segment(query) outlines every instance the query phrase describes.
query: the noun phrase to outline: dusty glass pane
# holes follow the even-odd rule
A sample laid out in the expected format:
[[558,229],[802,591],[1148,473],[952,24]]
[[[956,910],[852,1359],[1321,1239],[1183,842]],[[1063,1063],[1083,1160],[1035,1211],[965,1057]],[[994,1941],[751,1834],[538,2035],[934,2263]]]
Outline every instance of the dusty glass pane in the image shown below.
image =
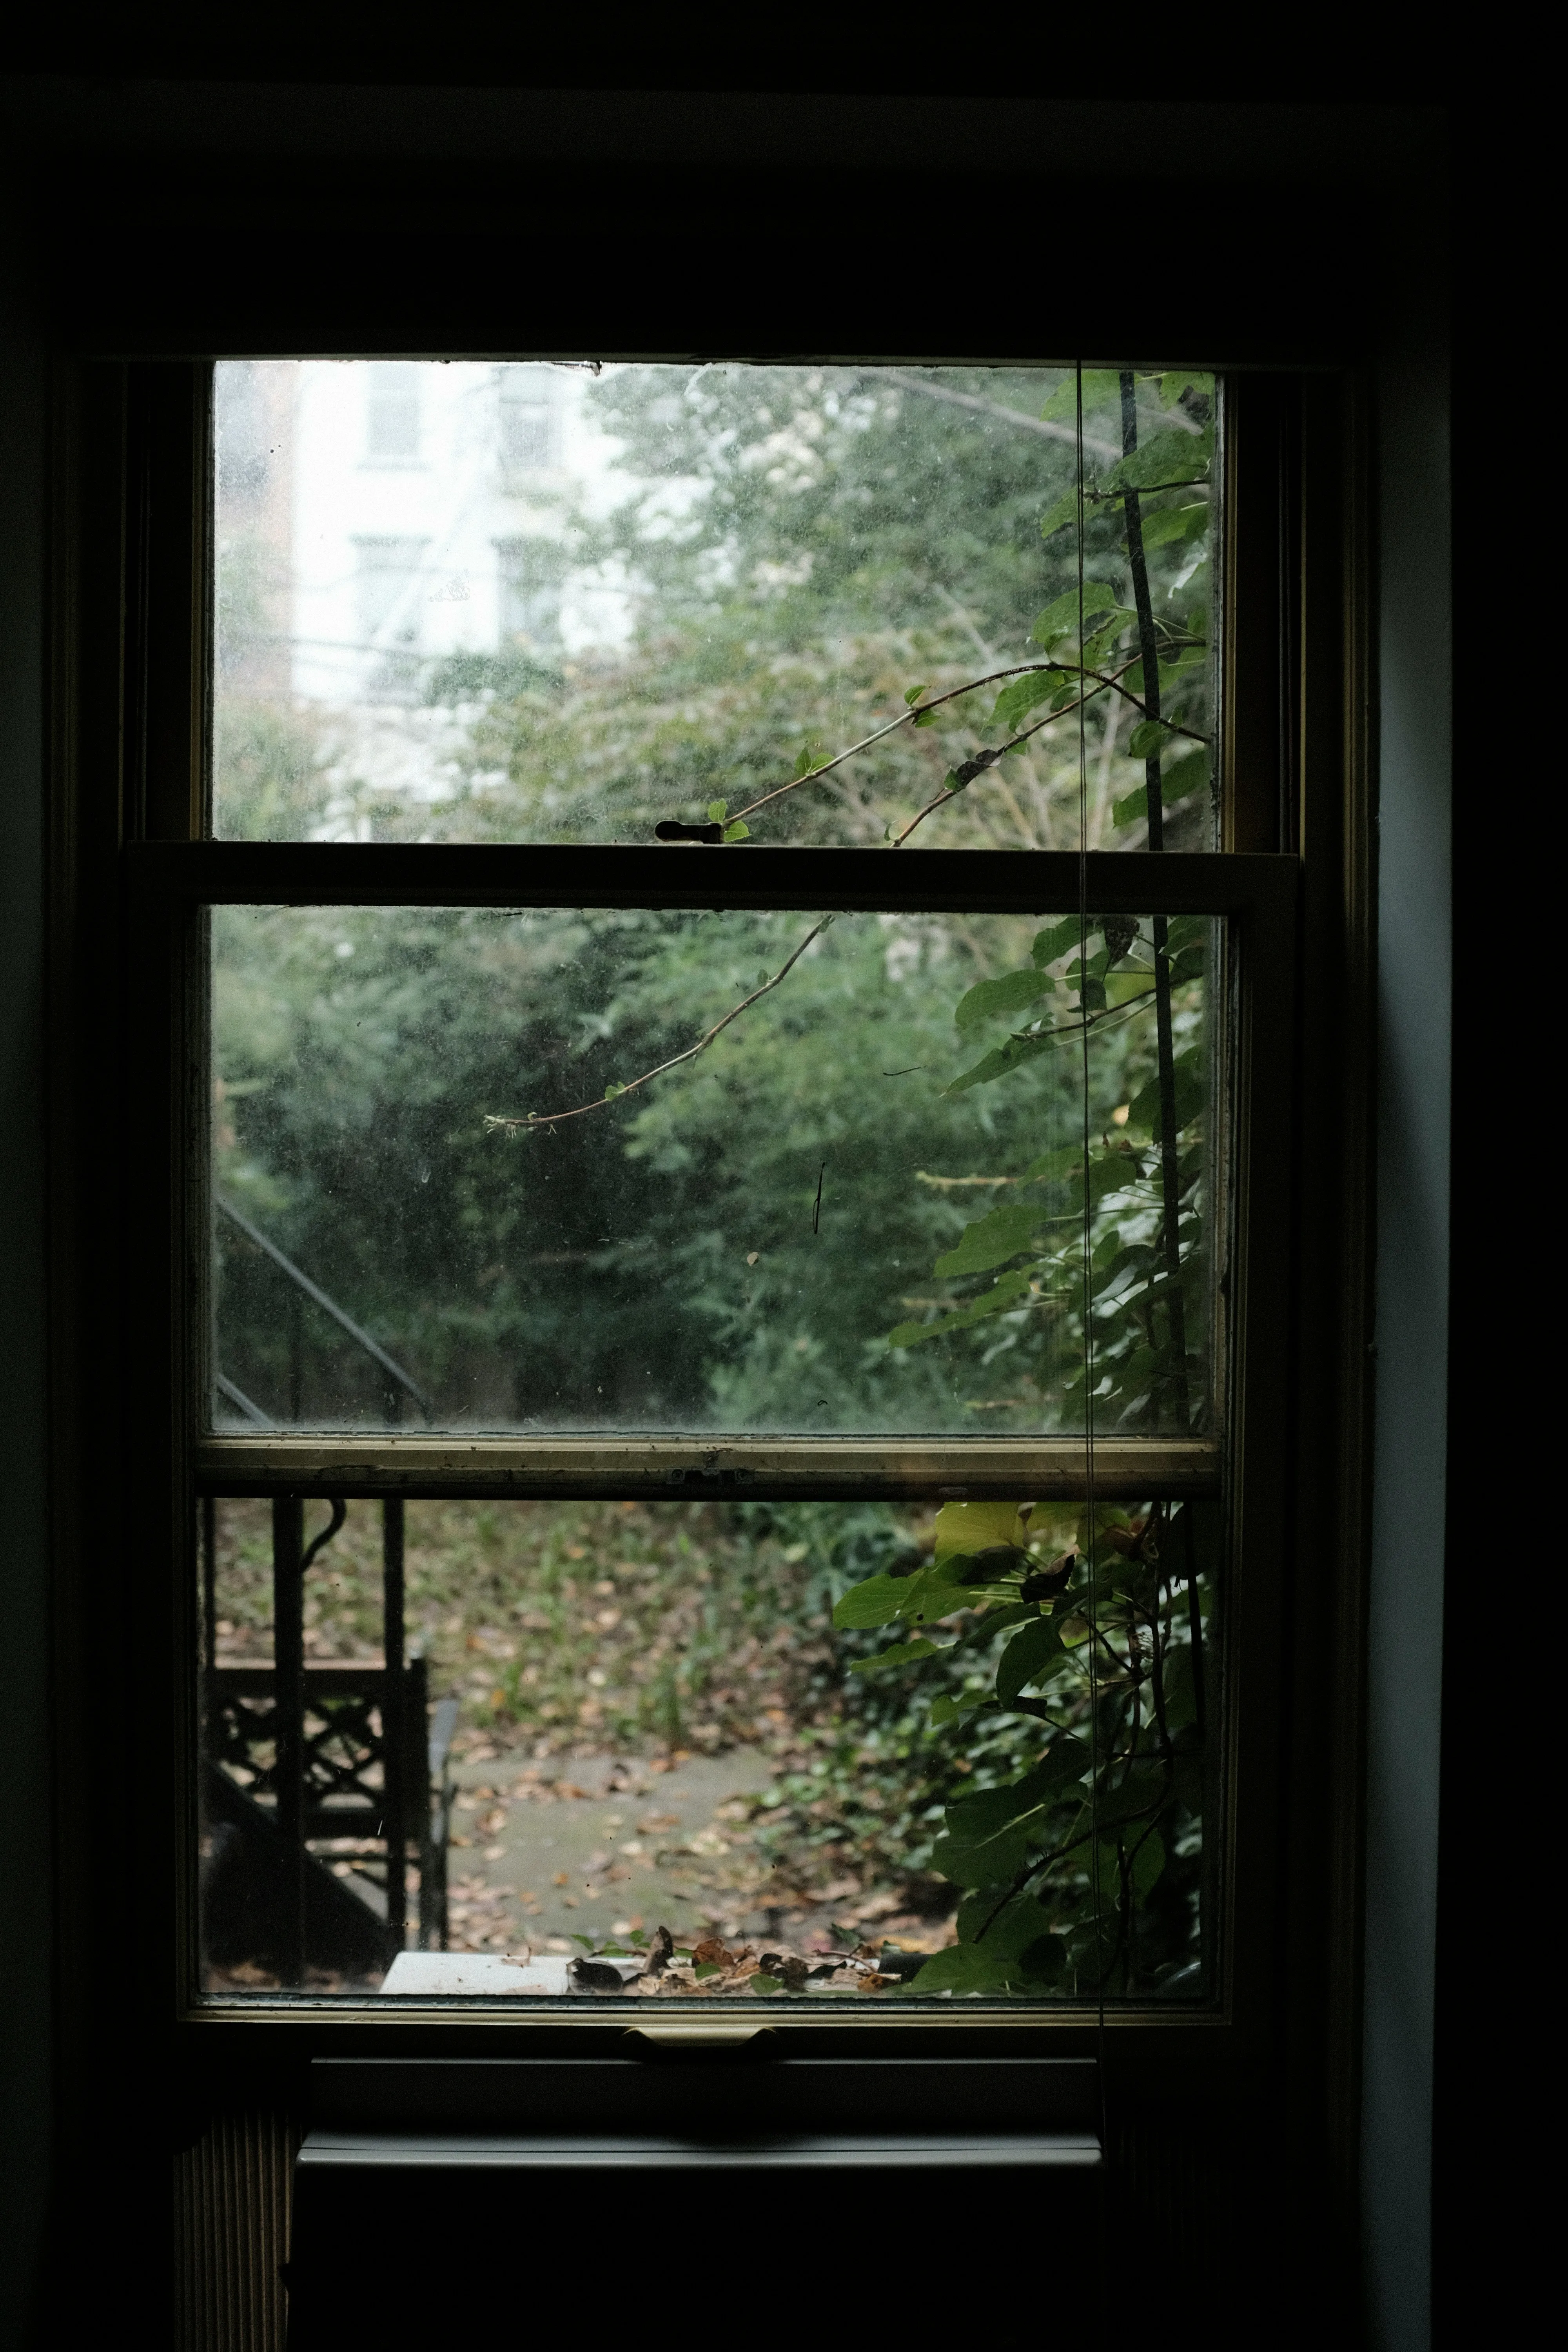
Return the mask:
[[[921,824],[911,846],[1143,847],[1152,761],[1172,847],[1211,846],[1216,593],[1210,577],[1220,393],[1215,378],[1189,371],[1086,372],[1079,483],[1076,378],[1070,369],[342,362],[222,362],[216,384],[216,526],[214,830],[227,839],[647,840],[658,823],[746,822],[750,840],[877,844],[901,832],[983,753],[1006,751]],[[857,757],[760,808],[752,804],[872,737]],[[1080,728],[1088,822],[1079,824]]]
[[[1187,1431],[1210,1425],[1210,1042],[1204,1015],[1212,928],[1204,919],[1091,918],[1085,969],[1078,917],[226,907],[213,911],[214,1414],[218,1425],[365,1426],[390,1422],[497,1432],[972,1434],[1082,1431],[1089,1386],[1100,1433]],[[1087,1371],[1084,1193],[1087,1141],[1089,1265]]]
[[1203,1834],[1216,1679],[1208,1664],[1216,1586],[1213,1514],[1201,1505],[1065,1506],[349,1502],[342,1518],[326,1505],[209,1504],[201,1561],[204,1631],[201,1923],[205,1990],[218,1997],[276,1991],[540,1999],[1191,2000],[1204,1998],[1213,1874]]

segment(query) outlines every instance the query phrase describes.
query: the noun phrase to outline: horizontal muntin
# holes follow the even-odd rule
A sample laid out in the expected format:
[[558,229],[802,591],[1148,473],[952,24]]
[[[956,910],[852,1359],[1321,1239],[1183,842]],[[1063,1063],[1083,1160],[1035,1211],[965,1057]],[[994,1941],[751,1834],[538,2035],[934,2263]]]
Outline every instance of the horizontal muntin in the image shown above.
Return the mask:
[[499,2136],[351,2135],[311,2131],[300,2147],[298,2162],[304,2168],[455,2170],[609,2171],[721,2170],[742,2162],[749,2170],[935,2169],[1098,2168],[1103,2161],[1100,2139],[1089,2132],[938,2135],[850,2135],[706,2141],[668,2137],[510,2137]]
[[[1089,1451],[1082,1438],[998,1439],[950,1444],[860,1439],[634,1440],[588,1437],[554,1439],[366,1433],[266,1433],[207,1435],[195,1442],[195,1474],[203,1491],[237,1496],[282,1492],[695,1499],[742,1491],[763,1498],[954,1497],[1080,1497],[1089,1482]],[[1215,1493],[1220,1486],[1222,1449],[1214,1439],[1119,1438],[1097,1441],[1093,1449],[1093,1489],[1107,1500]]]
[[132,889],[150,899],[191,905],[433,906],[557,908],[596,907],[779,910],[1076,912],[1085,889],[1090,913],[1231,914],[1263,906],[1283,918],[1294,899],[1300,862],[1280,855],[1095,852],[1081,862],[1073,852],[931,851],[889,855],[886,849],[746,846],[714,849],[694,845],[505,845],[202,843],[130,844],[123,856]]

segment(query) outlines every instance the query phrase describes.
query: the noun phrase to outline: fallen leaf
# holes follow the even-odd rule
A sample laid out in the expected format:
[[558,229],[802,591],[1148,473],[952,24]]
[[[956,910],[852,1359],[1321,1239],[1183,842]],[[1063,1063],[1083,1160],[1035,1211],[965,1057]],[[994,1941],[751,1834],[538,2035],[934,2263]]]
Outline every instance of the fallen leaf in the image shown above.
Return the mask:
[[503,1858],[507,1851],[506,1847],[500,1843],[494,1843],[483,1849],[483,1857],[486,1861],[492,1862]]
[[611,1964],[579,1957],[571,1963],[569,1973],[573,1980],[578,1987],[585,1990],[620,1991],[624,1981],[620,1970]]
[[662,1974],[671,1962],[674,1951],[673,1938],[668,1927],[661,1923],[651,1942],[645,1965],[645,1973],[653,1978]]
[[558,1886],[566,1886],[570,1882],[569,1873],[563,1871],[555,1874],[552,1883]]

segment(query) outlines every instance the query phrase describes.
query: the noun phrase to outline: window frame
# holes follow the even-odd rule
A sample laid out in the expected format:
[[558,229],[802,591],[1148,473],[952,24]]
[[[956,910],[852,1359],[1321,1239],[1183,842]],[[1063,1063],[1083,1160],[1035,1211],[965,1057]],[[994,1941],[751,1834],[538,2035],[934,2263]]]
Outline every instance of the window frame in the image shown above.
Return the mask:
[[[66,501],[79,525],[107,495],[132,518],[132,593],[111,616],[105,601],[109,565],[77,550],[63,708],[81,716],[113,647],[121,711],[134,722],[113,816],[59,845],[85,993],[66,1010],[83,1059],[93,980],[117,982],[125,1017],[121,1148],[128,1176],[123,1213],[111,1228],[125,1268],[119,1296],[142,1343],[119,1354],[148,1369],[129,1397],[115,1450],[140,1561],[155,1565],[165,1603],[131,1642],[171,1701],[144,1786],[155,1812],[176,1829],[145,1917],[153,1933],[142,1998],[211,2045],[263,2026],[298,2049],[402,2047],[433,2032],[444,2049],[500,2027],[534,2036],[619,2036],[624,2020],[454,2004],[419,2014],[286,1996],[216,2007],[195,1993],[195,1578],[184,1565],[199,1485],[220,1491],[221,1464],[200,1458],[189,1421],[195,1285],[190,1136],[204,1127],[192,1090],[205,1007],[193,961],[194,908],[204,903],[541,904],[536,889],[497,882],[498,861],[539,866],[546,852],[213,843],[200,838],[210,686],[205,592],[212,524],[206,484],[210,397],[205,363],[157,362],[81,370],[67,394],[72,457]],[[1282,1878],[1278,1837],[1289,1760],[1276,1728],[1289,1695],[1286,1577],[1257,1562],[1285,1559],[1286,1492],[1301,1435],[1292,1396],[1300,1349],[1260,1336],[1289,1330],[1301,1262],[1296,1202],[1286,1195],[1268,1234],[1238,1172],[1237,1227],[1245,1235],[1244,1302],[1234,1302],[1232,1441],[1243,1470],[1231,1487],[1237,1588],[1224,1671],[1227,1685],[1222,2000],[1200,2012],[1119,2008],[1106,2019],[1107,2042],[1172,2084],[1188,2080],[1200,2044],[1202,2072],[1241,2082],[1258,2064],[1281,1997],[1271,1958]],[[1292,1006],[1300,950],[1309,966],[1339,950],[1309,887],[1297,902],[1304,870],[1293,853],[1233,848],[1239,814],[1275,792],[1232,774],[1225,850],[1159,856],[1155,892],[1147,852],[1090,860],[1090,901],[1107,910],[1220,912],[1254,926],[1253,941],[1271,961],[1279,1048],[1261,1052],[1253,999],[1235,1039],[1247,1073],[1237,1115],[1261,1133],[1265,1106],[1284,1104],[1279,1131],[1300,1139],[1303,1077]],[[1019,2047],[1018,2035],[1061,2052],[1094,2047],[1094,2026],[1079,2012],[956,2006],[938,2021],[894,2009],[777,2021],[804,2041],[865,2033]],[[1339,649],[1320,663],[1300,653],[1301,692],[1342,709],[1346,685]],[[1342,564],[1347,452],[1340,446],[1321,469]],[[91,721],[71,740],[64,799],[80,808],[91,765]],[[1071,882],[984,902],[1077,908],[1079,859],[1063,857]],[[660,862],[658,903],[668,903],[668,851],[548,853]],[[410,859],[442,859],[443,886],[434,897],[407,879]],[[763,850],[763,861],[867,858],[878,853]],[[1226,478],[1227,571],[1236,579],[1238,499]],[[922,870],[948,856],[970,867],[988,853],[921,853]],[[724,904],[742,904],[734,859],[724,866]],[[94,916],[108,917],[108,951],[84,939]],[[363,860],[385,871],[372,889],[350,880]],[[581,884],[549,893],[552,904],[585,902]],[[713,898],[688,858],[697,904]],[[931,904],[931,890],[911,881],[908,904]],[[1184,868],[1195,886],[1189,904],[1176,901]],[[334,1492],[384,1492],[336,1477]],[[1227,767],[1238,728],[1227,703]],[[780,904],[776,884],[752,903]],[[808,903],[832,903],[820,883]]]

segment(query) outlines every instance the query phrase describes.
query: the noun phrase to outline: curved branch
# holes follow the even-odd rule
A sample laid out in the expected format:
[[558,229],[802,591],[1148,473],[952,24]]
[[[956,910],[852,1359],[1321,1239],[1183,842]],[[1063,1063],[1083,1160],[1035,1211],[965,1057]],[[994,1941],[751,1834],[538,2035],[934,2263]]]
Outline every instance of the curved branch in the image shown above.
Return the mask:
[[[1055,673],[1092,681],[1100,690],[1114,689],[1144,717],[1150,716],[1146,701],[1121,682],[1142,657],[1141,653],[1110,674],[1075,664],[1052,660],[1024,663],[992,672],[916,705],[827,761],[731,814],[726,822],[738,823],[805,785],[816,782],[906,724],[913,724],[921,717],[984,687],[1019,676]],[[1031,735],[1052,719],[1068,717],[1096,697],[1087,692],[1077,701],[1051,713],[1027,732]],[[1167,719],[1161,720],[1173,732],[1206,746],[1211,737]],[[920,813],[921,818],[942,802],[940,798]]]
[[701,1036],[692,1046],[597,1099],[554,1114],[528,1114],[518,1117],[487,1115],[484,1123],[487,1129],[540,1129],[553,1126],[556,1122],[606,1108],[656,1078],[700,1055],[739,1016],[780,984],[811,943],[837,919],[837,914],[829,914],[805,936],[776,974],[749,995]]

